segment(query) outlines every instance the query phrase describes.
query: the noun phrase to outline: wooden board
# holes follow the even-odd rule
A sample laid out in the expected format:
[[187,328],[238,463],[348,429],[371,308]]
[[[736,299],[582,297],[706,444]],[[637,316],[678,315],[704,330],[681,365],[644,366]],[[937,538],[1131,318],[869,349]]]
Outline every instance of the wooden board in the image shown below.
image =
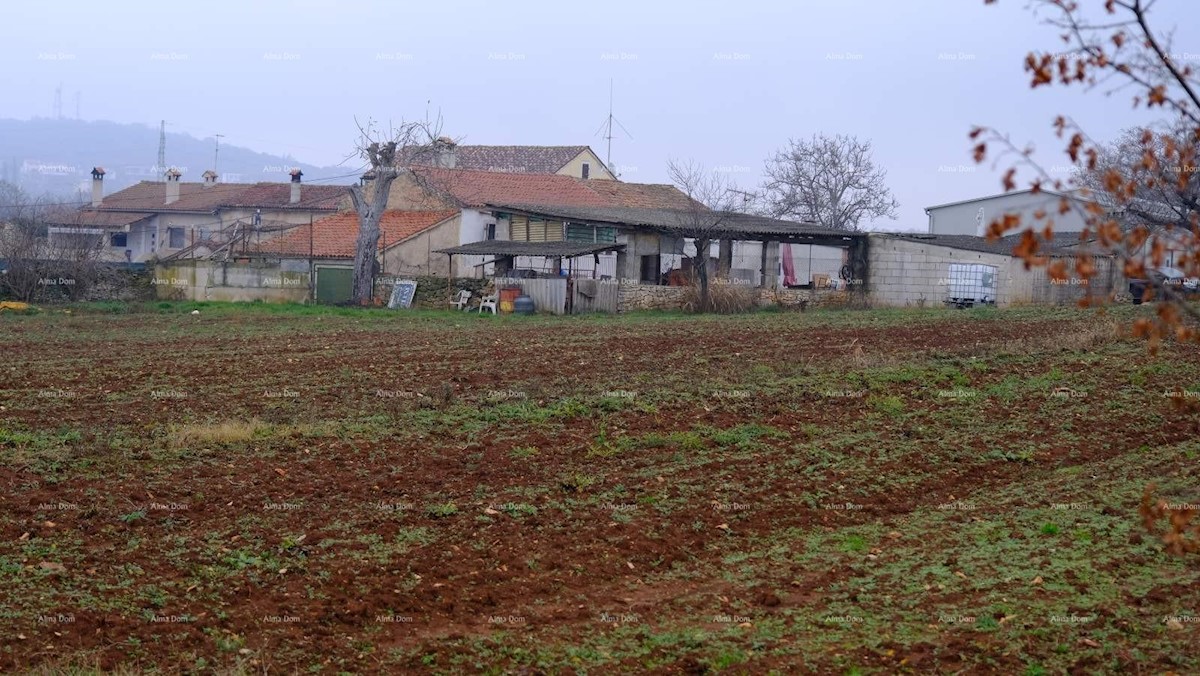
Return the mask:
[[410,308],[414,297],[417,286],[416,280],[397,280],[394,285],[391,296],[388,303],[388,307],[392,309],[398,308]]

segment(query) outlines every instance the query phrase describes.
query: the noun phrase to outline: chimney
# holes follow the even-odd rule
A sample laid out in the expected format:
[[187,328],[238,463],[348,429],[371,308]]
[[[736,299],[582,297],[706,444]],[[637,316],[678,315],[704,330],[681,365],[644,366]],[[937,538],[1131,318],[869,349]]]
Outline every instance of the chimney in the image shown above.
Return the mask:
[[452,169],[456,167],[457,161],[456,144],[453,139],[443,136],[434,141],[434,162],[436,166],[444,168]]
[[206,170],[203,175],[203,188],[209,188],[216,184],[218,176],[216,172],[212,170]]
[[166,172],[165,177],[166,192],[164,205],[170,205],[179,200],[180,194],[180,182],[181,172],[174,168],[172,168]]
[[297,204],[300,202],[301,192],[301,182],[302,172],[299,168],[295,168],[290,172],[291,180],[291,187],[289,203],[292,204]]
[[101,207],[103,196],[103,178],[106,172],[102,167],[94,167],[92,171],[92,207]]

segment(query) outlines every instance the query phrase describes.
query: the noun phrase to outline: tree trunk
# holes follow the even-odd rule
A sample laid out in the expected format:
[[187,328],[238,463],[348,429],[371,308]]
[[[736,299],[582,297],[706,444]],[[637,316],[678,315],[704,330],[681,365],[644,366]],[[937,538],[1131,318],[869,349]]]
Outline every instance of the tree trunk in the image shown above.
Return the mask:
[[369,198],[364,194],[361,186],[351,186],[351,198],[360,221],[360,227],[355,247],[352,285],[353,289],[352,300],[356,305],[366,305],[372,302],[374,295],[374,280],[381,221],[386,209],[391,185],[398,175],[395,167],[379,167],[374,169],[375,179],[371,182],[372,188]]
[[702,313],[710,311],[709,279],[707,266],[711,241],[708,237],[703,238],[695,238],[696,255],[694,259],[697,277],[700,289],[700,306],[697,310]]
[[732,265],[732,257],[733,241],[729,239],[720,239],[718,252],[718,276],[723,277],[728,277],[730,273]]

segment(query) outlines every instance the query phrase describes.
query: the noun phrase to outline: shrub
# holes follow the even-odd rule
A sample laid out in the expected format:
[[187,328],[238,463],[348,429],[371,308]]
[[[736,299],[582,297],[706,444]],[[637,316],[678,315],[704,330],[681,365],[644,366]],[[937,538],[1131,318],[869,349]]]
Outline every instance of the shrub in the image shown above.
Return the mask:
[[[710,279],[709,286],[709,306],[708,311],[720,314],[729,314],[750,312],[758,307],[758,294],[756,289],[747,285],[735,284],[723,279]],[[683,300],[683,310],[690,312],[696,312],[700,311],[701,292],[699,282],[694,280],[685,288]]]

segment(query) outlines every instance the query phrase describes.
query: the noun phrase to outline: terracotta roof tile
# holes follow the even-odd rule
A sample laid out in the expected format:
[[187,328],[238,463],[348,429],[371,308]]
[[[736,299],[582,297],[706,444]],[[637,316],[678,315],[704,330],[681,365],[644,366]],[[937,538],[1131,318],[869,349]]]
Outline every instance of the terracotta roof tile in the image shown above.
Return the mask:
[[489,204],[515,202],[527,204],[562,204],[578,206],[608,206],[608,200],[588,187],[583,180],[570,177],[551,174],[523,174],[425,168],[413,170],[434,189],[447,194],[464,206],[477,207]]
[[169,212],[188,211],[212,212],[222,208],[306,209],[322,209],[335,210],[348,191],[348,186],[307,184],[302,185],[300,203],[290,204],[290,183],[225,183],[205,187],[203,183],[179,183],[180,198],[171,204],[165,204],[165,184],[160,182],[143,181],[104,197],[98,210]]
[[[353,258],[355,245],[359,230],[359,218],[356,212],[343,212],[314,222],[311,237],[311,254],[317,258]],[[425,230],[457,214],[457,210],[441,211],[386,211],[381,223],[380,251]],[[258,254],[306,257],[310,256],[310,234],[308,225],[294,227],[286,234],[257,246],[255,250]]]
[[49,222],[62,226],[72,226],[115,229],[122,229],[135,223],[151,218],[152,214],[142,212],[96,211],[86,209],[81,211],[77,210],[65,210],[50,218]]
[[[559,171],[580,153],[590,149],[587,145],[564,146],[494,145],[458,145],[454,147],[455,159],[455,168],[467,170],[508,173],[539,174],[553,174]],[[419,154],[427,156],[431,152],[423,149]],[[422,157],[422,163],[428,163],[428,158]]]
[[697,204],[672,185],[626,183],[608,180],[590,180],[551,174],[520,174],[425,168],[414,171],[433,188],[447,194],[464,206],[471,207],[505,204],[540,205],[548,206],[683,209],[693,209]]

